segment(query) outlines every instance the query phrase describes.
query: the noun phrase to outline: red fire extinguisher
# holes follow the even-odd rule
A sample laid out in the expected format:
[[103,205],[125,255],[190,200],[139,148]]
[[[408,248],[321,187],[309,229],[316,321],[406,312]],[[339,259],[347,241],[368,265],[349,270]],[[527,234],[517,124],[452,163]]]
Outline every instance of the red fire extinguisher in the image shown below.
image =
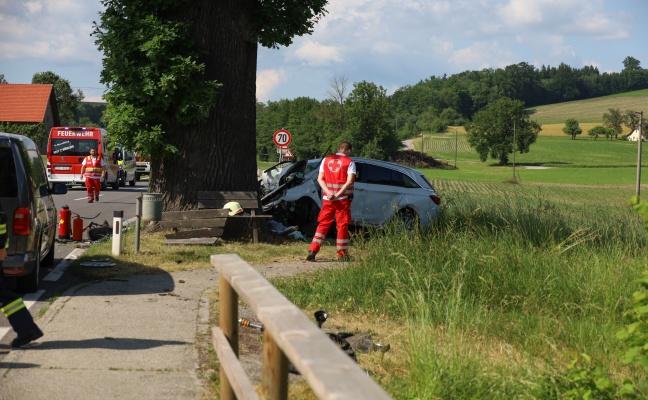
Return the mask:
[[58,235],[59,239],[70,240],[71,224],[71,212],[68,205],[64,205],[60,210],[59,215],[59,226]]
[[74,213],[76,217],[73,219],[72,224],[72,237],[73,241],[82,241],[82,237],[84,229],[83,226],[83,220],[78,214]]

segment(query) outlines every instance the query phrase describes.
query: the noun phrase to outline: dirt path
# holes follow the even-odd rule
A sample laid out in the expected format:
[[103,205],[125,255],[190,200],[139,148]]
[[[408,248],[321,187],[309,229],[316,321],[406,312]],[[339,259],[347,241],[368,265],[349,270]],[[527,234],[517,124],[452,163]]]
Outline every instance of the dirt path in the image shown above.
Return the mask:
[[402,144],[405,150],[415,150],[414,146],[413,145],[413,139],[409,139],[402,141]]

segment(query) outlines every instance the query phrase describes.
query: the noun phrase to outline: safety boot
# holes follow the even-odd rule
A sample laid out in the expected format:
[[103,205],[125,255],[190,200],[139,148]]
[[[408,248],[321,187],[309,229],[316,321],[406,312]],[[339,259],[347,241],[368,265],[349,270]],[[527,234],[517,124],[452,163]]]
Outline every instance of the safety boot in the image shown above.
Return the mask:
[[12,347],[21,347],[43,336],[43,333],[35,323],[28,309],[26,308],[22,298],[18,298],[1,309],[4,314],[7,318],[14,331],[16,332],[17,336],[11,343]]

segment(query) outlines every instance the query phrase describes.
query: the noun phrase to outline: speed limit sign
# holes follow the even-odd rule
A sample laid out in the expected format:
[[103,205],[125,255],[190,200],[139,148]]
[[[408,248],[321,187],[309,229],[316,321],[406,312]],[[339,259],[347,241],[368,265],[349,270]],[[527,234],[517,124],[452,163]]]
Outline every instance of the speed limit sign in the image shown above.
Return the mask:
[[276,131],[273,136],[273,140],[275,144],[279,147],[286,146],[291,142],[291,134],[286,130],[281,129],[281,130]]

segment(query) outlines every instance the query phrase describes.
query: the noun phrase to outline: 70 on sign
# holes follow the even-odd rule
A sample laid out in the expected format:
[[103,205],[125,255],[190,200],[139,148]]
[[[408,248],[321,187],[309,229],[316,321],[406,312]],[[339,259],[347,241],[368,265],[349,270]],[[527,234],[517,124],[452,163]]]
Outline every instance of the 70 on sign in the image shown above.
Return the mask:
[[275,144],[279,147],[286,146],[291,142],[291,137],[290,133],[286,130],[281,129],[281,130],[276,131],[273,136],[273,140]]

